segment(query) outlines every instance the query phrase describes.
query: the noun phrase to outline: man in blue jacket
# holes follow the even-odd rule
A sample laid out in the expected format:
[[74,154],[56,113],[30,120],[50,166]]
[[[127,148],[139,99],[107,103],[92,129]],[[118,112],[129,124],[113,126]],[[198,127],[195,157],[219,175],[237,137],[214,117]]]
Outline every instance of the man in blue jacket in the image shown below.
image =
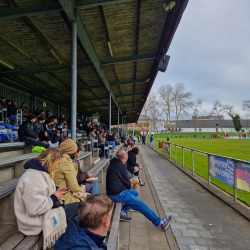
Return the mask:
[[106,183],[106,188],[108,197],[115,202],[121,202],[125,204],[121,212],[120,216],[120,220],[129,221],[133,219],[127,215],[128,211],[132,208],[140,212],[156,226],[161,226],[164,231],[167,229],[170,223],[172,216],[162,219],[153,212],[144,202],[137,198],[138,197],[138,193],[135,189],[131,189],[132,185],[128,177],[127,168],[125,164],[128,160],[128,156],[126,152],[122,150],[117,152],[117,157],[114,157],[110,162],[110,164],[107,170]]
[[106,196],[98,194],[94,194],[86,197],[84,201],[80,202],[78,212],[79,221],[73,218],[69,219],[68,225],[65,233],[60,236],[55,245],[54,250],[92,250],[107,249],[107,245],[103,242],[105,238],[104,234],[107,232],[110,226],[112,212],[113,202]]

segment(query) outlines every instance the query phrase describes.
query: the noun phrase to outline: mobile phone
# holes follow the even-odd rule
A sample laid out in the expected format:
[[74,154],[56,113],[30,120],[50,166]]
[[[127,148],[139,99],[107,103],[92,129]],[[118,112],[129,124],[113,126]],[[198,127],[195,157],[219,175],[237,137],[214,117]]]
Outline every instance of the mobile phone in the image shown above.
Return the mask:
[[69,191],[71,189],[69,188],[68,188],[64,191]]

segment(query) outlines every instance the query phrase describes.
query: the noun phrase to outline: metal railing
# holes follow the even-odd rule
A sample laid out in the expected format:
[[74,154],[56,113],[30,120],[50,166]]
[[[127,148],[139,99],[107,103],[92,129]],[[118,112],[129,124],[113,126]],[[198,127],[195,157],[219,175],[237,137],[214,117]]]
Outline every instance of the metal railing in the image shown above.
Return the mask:
[[[210,168],[210,156],[220,157],[220,158],[233,160],[234,164],[234,183],[233,187],[234,191],[234,202],[238,201],[237,200],[237,175],[236,177],[237,162],[239,162],[249,164],[249,161],[247,161],[235,158],[224,156],[206,152],[188,147],[181,145],[170,143],[164,141],[167,144],[169,149],[169,154],[165,153],[167,152],[162,152],[159,147],[159,141],[164,142],[160,140],[158,140],[154,139],[154,148],[159,151],[168,155],[169,155],[169,157],[173,159],[172,156],[171,148],[174,147],[175,149],[175,157],[174,159],[177,164],[177,148],[181,148],[182,150],[182,167],[185,167],[184,162],[184,149],[189,151],[191,152],[192,166],[192,174],[196,173],[195,172],[194,152],[205,155],[207,156],[208,170],[208,184],[209,186],[211,182],[210,175],[211,177]],[[205,179],[205,178],[200,175],[201,177]],[[226,184],[230,186],[229,184],[225,183]],[[146,141],[149,141],[149,137],[148,140]],[[220,179],[215,178],[218,180]]]

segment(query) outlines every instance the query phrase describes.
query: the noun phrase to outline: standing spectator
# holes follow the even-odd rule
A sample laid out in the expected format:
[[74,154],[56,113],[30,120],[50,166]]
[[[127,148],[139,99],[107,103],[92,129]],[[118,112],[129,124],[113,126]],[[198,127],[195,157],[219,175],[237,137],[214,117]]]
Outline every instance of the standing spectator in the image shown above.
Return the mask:
[[14,111],[11,105],[11,101],[9,100],[6,101],[7,113],[7,118],[10,120],[11,124],[11,125],[15,125],[16,121],[15,110]]
[[145,145],[146,137],[143,133],[142,140],[142,145]]
[[154,146],[154,140],[153,135],[151,135],[150,140],[150,147],[153,148]]
[[138,133],[138,145],[140,145],[141,137],[140,133],[139,135]]
[[135,136],[133,134],[132,139],[135,146]]
[[20,141],[30,145],[41,146],[45,148],[49,148],[50,147],[49,144],[48,144],[41,142],[35,132],[33,127],[36,120],[36,116],[34,114],[30,113],[28,116],[27,121],[20,125],[18,132],[18,136]]

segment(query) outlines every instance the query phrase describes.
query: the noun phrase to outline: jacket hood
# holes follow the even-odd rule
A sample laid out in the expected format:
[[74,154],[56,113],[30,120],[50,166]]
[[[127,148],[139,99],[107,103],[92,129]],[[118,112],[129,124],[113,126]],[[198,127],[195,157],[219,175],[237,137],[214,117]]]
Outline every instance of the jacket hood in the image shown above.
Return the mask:
[[[97,250],[101,249],[97,247],[93,241],[79,225],[78,221],[70,217],[66,231],[63,235],[60,236],[55,245],[55,250],[59,250],[78,249],[85,249]],[[104,243],[103,245],[104,249],[106,249],[106,245]]]
[[25,163],[24,168],[27,169],[32,169],[45,172],[49,174],[50,174],[47,168],[44,166],[42,164],[38,159],[31,159],[31,160]]

